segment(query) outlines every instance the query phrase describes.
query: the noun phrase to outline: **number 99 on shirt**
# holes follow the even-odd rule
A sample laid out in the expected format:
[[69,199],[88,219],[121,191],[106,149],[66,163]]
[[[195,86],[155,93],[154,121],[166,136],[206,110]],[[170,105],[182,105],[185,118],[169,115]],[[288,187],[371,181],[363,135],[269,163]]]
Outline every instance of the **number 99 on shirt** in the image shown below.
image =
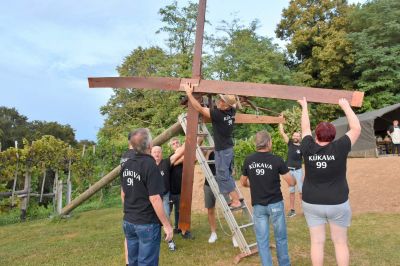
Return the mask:
[[256,169],[256,175],[264,175],[265,173],[265,169]]
[[327,168],[327,163],[325,162],[316,162],[316,167],[319,168]]

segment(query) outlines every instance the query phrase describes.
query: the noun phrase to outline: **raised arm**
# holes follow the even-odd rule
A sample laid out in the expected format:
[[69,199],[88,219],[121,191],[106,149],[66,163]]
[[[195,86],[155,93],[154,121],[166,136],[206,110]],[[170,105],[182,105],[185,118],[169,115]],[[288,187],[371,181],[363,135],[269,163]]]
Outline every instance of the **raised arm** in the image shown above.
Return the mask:
[[283,124],[281,123],[279,123],[278,129],[279,127],[279,132],[283,138],[286,144],[287,143],[289,142],[289,138],[285,132],[284,131]]
[[183,161],[183,157],[185,148],[185,142],[181,147],[177,148],[173,155],[170,156],[170,161],[171,165],[176,165]]
[[205,117],[210,118],[210,109],[206,107],[201,106],[197,99],[195,99],[193,95],[192,96],[194,86],[190,83],[186,83],[184,86],[186,92],[189,100],[195,109]]
[[303,139],[305,136],[311,135],[310,121],[309,118],[308,110],[307,101],[305,97],[304,96],[302,100],[298,100],[298,102],[301,106],[302,108],[301,125],[302,135]]
[[358,118],[352,109],[350,105],[346,99],[342,98],[343,99],[339,99],[339,105],[343,110],[345,114],[348,121],[349,127],[349,131],[345,134],[350,138],[352,146],[356,142],[360,135],[361,131],[361,126]]

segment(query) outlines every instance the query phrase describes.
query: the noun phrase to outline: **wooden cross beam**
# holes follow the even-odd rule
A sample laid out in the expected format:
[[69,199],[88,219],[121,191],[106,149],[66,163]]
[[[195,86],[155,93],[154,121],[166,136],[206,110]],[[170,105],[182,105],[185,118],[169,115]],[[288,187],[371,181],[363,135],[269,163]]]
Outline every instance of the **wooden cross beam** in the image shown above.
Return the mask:
[[[206,0],[199,0],[199,8],[197,20],[196,33],[192,71],[192,79],[165,77],[115,77],[89,78],[89,88],[99,88],[103,87],[112,88],[132,88],[155,89],[178,91],[184,91],[182,87],[187,81],[197,85],[195,88],[195,97],[200,97],[198,93],[217,94],[221,93],[226,94],[233,94],[241,96],[249,96],[296,100],[306,97],[308,101],[312,102],[336,104],[340,98],[346,98],[352,106],[361,107],[363,99],[363,92],[354,92],[350,91],[293,86],[240,82],[205,80],[201,79],[201,62],[206,4]],[[188,106],[187,121],[187,129],[183,168],[182,187],[180,207],[180,211],[179,228],[184,232],[190,229],[191,217],[191,209],[194,169],[196,140],[197,136],[198,113],[189,102]],[[249,116],[248,118],[243,121],[250,121]]]

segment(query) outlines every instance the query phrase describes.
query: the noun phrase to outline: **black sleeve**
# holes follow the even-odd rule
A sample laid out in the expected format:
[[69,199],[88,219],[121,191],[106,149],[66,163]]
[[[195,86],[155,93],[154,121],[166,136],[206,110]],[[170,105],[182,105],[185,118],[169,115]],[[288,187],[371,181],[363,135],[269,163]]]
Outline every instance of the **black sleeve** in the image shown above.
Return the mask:
[[336,139],[337,150],[339,153],[347,155],[350,152],[351,148],[351,141],[349,137],[346,134],[340,138],[337,141]]
[[164,190],[164,183],[163,178],[154,160],[149,160],[145,163],[147,164],[147,168],[145,170],[145,184],[147,188],[149,196],[158,195],[162,195],[162,194]]
[[211,121],[219,121],[220,119],[220,112],[217,108],[213,107],[215,108],[211,108],[210,111],[210,115]]
[[166,161],[166,166],[169,172],[170,172],[171,168],[171,159],[170,158],[164,159],[162,159]]
[[249,176],[248,169],[248,165],[247,160],[248,162],[247,157],[244,161],[242,169],[242,175],[245,176]]
[[315,144],[314,143],[314,140],[312,136],[310,135],[308,135],[304,137],[301,142],[300,149],[303,155],[304,154],[308,154],[308,150],[309,152],[311,149],[311,145]]
[[279,168],[278,166],[279,173],[280,175],[284,175],[288,173],[289,171],[289,170],[286,164],[283,159],[279,157]]

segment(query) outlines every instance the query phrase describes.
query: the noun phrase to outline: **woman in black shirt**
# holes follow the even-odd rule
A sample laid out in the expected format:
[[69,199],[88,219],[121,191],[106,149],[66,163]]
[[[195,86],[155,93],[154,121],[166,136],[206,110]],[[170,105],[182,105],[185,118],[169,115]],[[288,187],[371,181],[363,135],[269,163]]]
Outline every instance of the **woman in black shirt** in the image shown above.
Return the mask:
[[346,99],[339,99],[339,105],[343,110],[348,120],[350,129],[344,136],[334,141],[336,133],[335,127],[331,123],[325,122],[321,122],[316,128],[316,139],[312,139],[307,104],[306,98],[298,101],[302,108],[302,115],[301,122],[303,139],[301,145],[302,152],[305,166],[305,177],[303,187],[303,210],[310,231],[311,245],[311,257],[313,266],[323,265],[325,234],[325,224],[329,223],[330,226],[331,236],[335,249],[337,265],[349,265],[349,252],[347,242],[347,228],[349,227],[351,219],[351,211],[348,199],[349,190],[346,178],[346,167],[347,157],[352,145],[357,141],[361,131],[361,127],[358,119]]

